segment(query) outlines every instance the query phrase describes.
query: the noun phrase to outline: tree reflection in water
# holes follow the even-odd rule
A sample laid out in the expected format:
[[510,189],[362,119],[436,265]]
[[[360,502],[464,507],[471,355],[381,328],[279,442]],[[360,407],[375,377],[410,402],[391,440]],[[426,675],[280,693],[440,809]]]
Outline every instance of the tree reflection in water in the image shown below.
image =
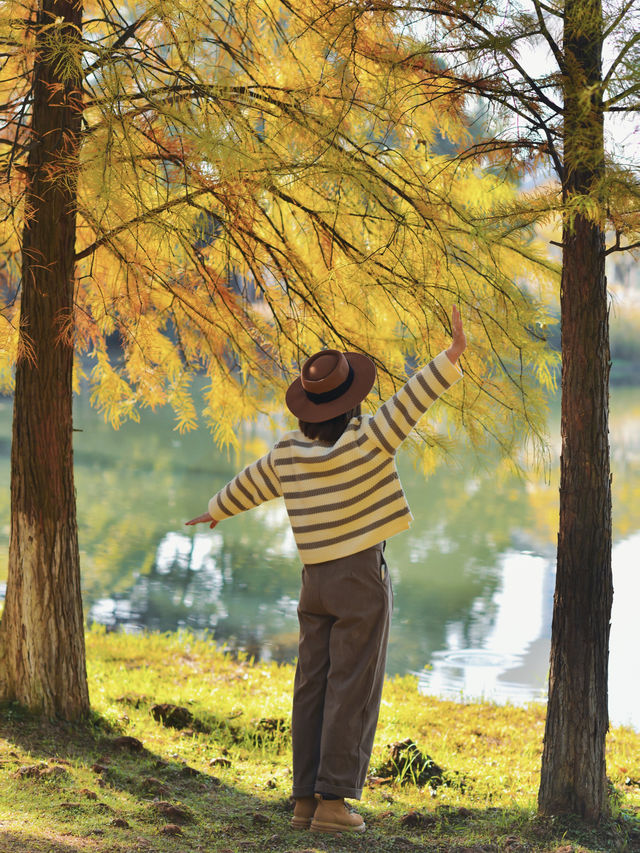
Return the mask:
[[[209,633],[216,641],[233,649],[242,649],[256,659],[293,660],[297,646],[297,598],[279,590],[277,584],[269,584],[272,593],[281,592],[279,598],[266,600],[258,579],[267,567],[257,568],[258,556],[242,548],[242,541],[230,549],[220,532],[198,533],[193,537],[170,530],[159,544],[154,564],[147,574],[137,576],[130,588],[121,593],[98,599],[91,607],[88,620],[106,624],[110,629],[171,631],[180,628]],[[247,566],[253,564],[255,570],[252,577],[240,568],[243,561]]]

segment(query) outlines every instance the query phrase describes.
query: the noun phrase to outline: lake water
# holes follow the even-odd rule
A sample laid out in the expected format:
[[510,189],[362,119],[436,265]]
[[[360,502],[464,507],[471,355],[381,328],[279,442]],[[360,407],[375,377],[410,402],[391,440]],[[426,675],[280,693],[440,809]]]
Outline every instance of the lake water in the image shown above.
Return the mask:
[[[81,397],[76,399],[75,465],[85,614],[89,620],[132,631],[189,629],[210,632],[220,643],[247,650],[257,658],[290,661],[295,657],[297,640],[296,608],[300,566],[283,505],[277,500],[219,525],[215,530],[186,528],[184,521],[206,510],[207,500],[257,451],[251,443],[242,461],[215,450],[206,429],[181,436],[172,430],[171,412],[148,413],[140,424],[128,423],[116,432]],[[411,530],[390,540],[386,551],[396,598],[387,667],[389,673],[416,672],[421,690],[458,698],[484,697],[497,701],[525,702],[545,697],[554,586],[559,432],[557,412],[551,416],[552,464],[550,473],[522,479],[496,466],[474,474],[468,466],[442,467],[426,479],[405,455],[399,458],[401,476],[415,519]],[[636,616],[640,599],[640,389],[612,389],[611,431],[614,513],[614,590],[610,666],[610,714],[612,721],[640,727],[640,674]],[[4,592],[9,534],[9,455],[11,428],[11,400],[0,400],[0,595]]]

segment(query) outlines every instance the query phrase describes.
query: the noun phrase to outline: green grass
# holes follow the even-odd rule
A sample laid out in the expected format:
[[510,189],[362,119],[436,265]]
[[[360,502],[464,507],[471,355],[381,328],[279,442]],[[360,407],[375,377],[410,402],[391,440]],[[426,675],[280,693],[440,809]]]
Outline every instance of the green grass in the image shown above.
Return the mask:
[[[188,635],[125,635],[93,630],[87,634],[88,668],[93,713],[90,722],[82,726],[38,721],[13,705],[0,711],[0,853],[44,853],[156,851],[160,853],[268,851],[295,853],[358,851],[388,853],[404,851],[510,851],[640,851],[640,735],[620,727],[609,736],[608,772],[611,783],[612,819],[594,829],[571,817],[546,821],[535,814],[544,716],[543,709],[455,703],[418,695],[413,678],[387,680],[368,787],[358,807],[369,826],[363,837],[334,837],[291,831],[289,715],[293,668],[238,659]],[[409,737],[444,770],[445,785],[417,787],[406,773],[408,784],[385,784],[373,778],[389,757],[386,745]],[[151,715],[151,705],[165,702],[187,707],[194,717],[185,731],[165,727]],[[117,745],[124,734],[142,742],[142,753]],[[168,834],[167,825],[177,826],[176,835]]]

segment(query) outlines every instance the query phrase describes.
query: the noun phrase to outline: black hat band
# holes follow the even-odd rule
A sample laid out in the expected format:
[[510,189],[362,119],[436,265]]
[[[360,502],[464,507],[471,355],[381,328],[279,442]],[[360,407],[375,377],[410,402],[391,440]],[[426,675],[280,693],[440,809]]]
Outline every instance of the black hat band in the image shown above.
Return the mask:
[[334,401],[344,394],[352,385],[354,377],[354,372],[353,368],[350,364],[348,375],[344,382],[335,388],[329,391],[321,393],[315,393],[304,390],[307,398],[314,404],[320,404]]

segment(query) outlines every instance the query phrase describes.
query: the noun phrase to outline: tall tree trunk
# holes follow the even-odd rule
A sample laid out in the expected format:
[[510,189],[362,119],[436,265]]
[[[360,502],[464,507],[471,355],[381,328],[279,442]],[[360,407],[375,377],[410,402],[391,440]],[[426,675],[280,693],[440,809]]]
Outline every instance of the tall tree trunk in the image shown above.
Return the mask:
[[11,529],[6,600],[0,628],[0,649],[4,665],[0,675],[0,699],[17,701],[35,711],[74,720],[89,710],[86,672],[72,452],[72,373],[74,342],[73,307],[77,169],[81,114],[81,4],[67,0],[42,0],[38,11],[35,63],[33,77],[32,137],[27,169],[22,277],[19,357],[16,368],[11,469]]
[[[609,338],[605,266],[605,235],[597,216],[566,215],[563,230],[563,268],[561,286],[562,353],[562,443],[557,571],[552,630],[549,695],[538,807],[543,814],[574,813],[595,822],[608,812],[605,759],[605,738],[608,727],[607,697],[609,628],[612,600],[611,547],[611,499],[608,430]],[[602,15],[600,0],[566,0],[564,48],[566,59],[563,199],[570,206],[578,199],[599,202],[604,174],[603,116],[600,91],[601,75]]]

